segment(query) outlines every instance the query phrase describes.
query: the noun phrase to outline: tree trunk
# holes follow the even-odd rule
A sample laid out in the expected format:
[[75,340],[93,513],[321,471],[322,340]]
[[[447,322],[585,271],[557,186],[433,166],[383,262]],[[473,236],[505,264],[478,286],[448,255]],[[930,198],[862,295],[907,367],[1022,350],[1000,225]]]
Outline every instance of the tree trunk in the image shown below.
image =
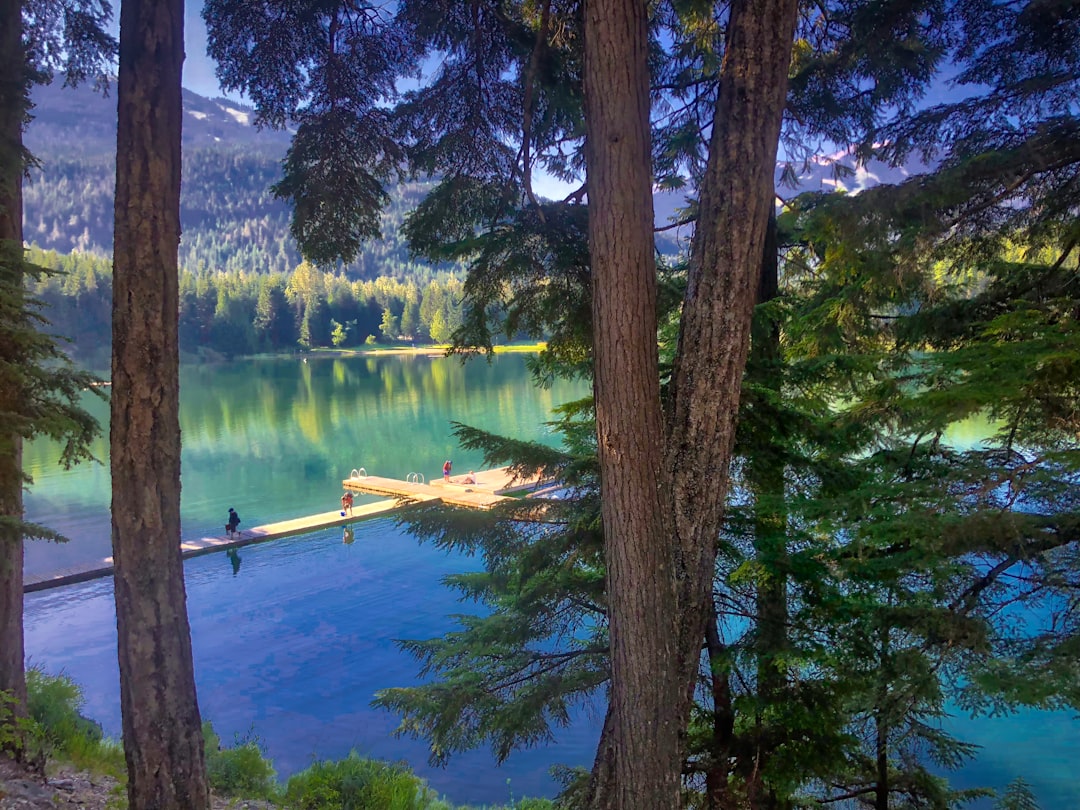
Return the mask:
[[678,599],[681,702],[677,706],[680,729],[688,722],[709,609],[715,567],[716,543],[721,527],[752,314],[758,288],[767,222],[774,198],[774,171],[797,9],[797,0],[733,0],[729,13],[726,50],[722,66],[708,162],[702,186],[672,386],[666,466],[674,497],[674,518],[679,547],[675,558]]
[[773,176],[798,0],[734,0],[729,11],[728,38],[682,318],[665,447],[658,385],[649,139],[646,3],[633,0],[589,0],[585,10],[585,83],[596,407],[611,628],[615,808],[678,808],[684,741],[701,657],[736,418],[769,209],[773,199]]
[[724,659],[725,651],[718,632],[718,617],[714,603],[711,608],[706,630],[706,645],[710,668],[710,681],[713,704],[713,727],[710,762],[706,774],[706,799],[708,810],[728,810],[735,804],[729,786],[730,767],[735,718],[730,687],[730,682]]
[[[753,516],[755,553],[761,572],[756,594],[757,648],[756,680],[759,710],[755,723],[757,732],[754,779],[747,787],[750,806],[759,810],[774,810],[781,806],[772,788],[763,778],[779,735],[762,716],[764,710],[782,701],[787,684],[787,676],[782,663],[788,643],[787,567],[788,557],[784,503],[784,467],[780,448],[766,437],[760,437],[747,462],[747,482],[755,501]],[[778,399],[780,392],[780,372],[779,327],[771,318],[755,315],[752,324],[752,341],[746,378],[760,389],[767,389]],[[778,255],[775,210],[769,210],[757,303],[772,301],[778,294]]]
[[128,797],[131,810],[175,808],[202,810],[209,805],[180,550],[180,469],[178,315],[178,271],[183,0],[122,0],[118,88],[118,135],[115,216],[111,426],[112,526],[124,748],[128,770]]
[[589,204],[589,240],[593,277],[594,379],[610,625],[613,777],[615,797],[601,795],[600,806],[623,808],[675,808],[680,804],[680,717],[675,713],[680,685],[676,678],[675,621],[677,607],[671,569],[672,551],[666,516],[671,513],[662,477],[662,415],[659,390],[650,146],[647,5],[643,0],[588,0],[585,9],[585,86]]
[[[0,326],[0,336],[10,328],[18,330],[17,317],[23,310],[23,286],[22,179],[24,170],[22,132],[26,106],[26,62],[21,40],[21,0],[0,0],[0,275],[0,294],[13,299],[2,301],[4,320],[12,312],[12,323]],[[18,526],[23,517],[22,438],[16,431],[0,436],[0,602],[0,691],[10,692],[15,699],[15,715],[25,714],[26,691],[23,626],[23,536]],[[10,416],[18,411],[20,393],[16,380],[0,373],[0,417],[7,426],[11,424]],[[4,340],[0,350],[0,366],[11,368],[19,362],[14,340]]]
[[881,662],[883,666],[879,668],[875,711],[874,715],[875,725],[875,769],[876,775],[874,797],[874,810],[889,810],[889,795],[890,791],[889,768],[889,679],[892,669],[887,663],[890,657],[890,629],[884,622],[879,632]]

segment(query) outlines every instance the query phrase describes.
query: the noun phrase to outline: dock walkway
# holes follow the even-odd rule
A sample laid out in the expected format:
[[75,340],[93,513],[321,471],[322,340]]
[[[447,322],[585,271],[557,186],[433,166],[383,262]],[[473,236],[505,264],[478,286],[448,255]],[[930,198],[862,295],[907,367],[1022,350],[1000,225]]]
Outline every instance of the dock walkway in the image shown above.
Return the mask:
[[[511,477],[507,468],[476,472],[477,483],[468,485],[461,483],[466,476],[453,476],[449,485],[440,479],[427,485],[374,476],[351,477],[343,481],[343,487],[349,490],[393,496],[374,503],[354,506],[351,516],[342,516],[339,510],[325,512],[254,527],[229,536],[210,536],[181,541],[181,554],[184,559],[214,552],[345,525],[355,521],[390,514],[425,502],[440,501],[450,505],[486,509],[505,499],[507,493],[533,488],[538,481],[518,482]],[[110,557],[42,575],[28,574],[24,581],[24,594],[109,576],[113,574],[113,563]]]

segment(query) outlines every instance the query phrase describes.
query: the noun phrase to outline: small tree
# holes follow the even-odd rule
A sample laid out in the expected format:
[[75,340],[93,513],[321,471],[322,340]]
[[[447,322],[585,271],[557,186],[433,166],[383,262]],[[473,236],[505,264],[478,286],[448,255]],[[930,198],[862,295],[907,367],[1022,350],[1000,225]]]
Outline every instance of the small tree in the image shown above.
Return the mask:
[[379,329],[386,340],[391,341],[397,338],[399,334],[399,322],[398,317],[393,314],[389,307],[383,309],[383,314]]
[[331,340],[334,347],[340,347],[345,344],[348,339],[348,332],[345,326],[335,320],[331,320],[332,329],[331,334]]

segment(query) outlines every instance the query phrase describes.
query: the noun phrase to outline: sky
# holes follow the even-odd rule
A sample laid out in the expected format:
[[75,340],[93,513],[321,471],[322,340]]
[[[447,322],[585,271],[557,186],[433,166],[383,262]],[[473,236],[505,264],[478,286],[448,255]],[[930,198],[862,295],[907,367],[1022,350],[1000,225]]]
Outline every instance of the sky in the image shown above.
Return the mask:
[[224,94],[214,73],[214,62],[206,55],[207,41],[206,28],[201,16],[202,4],[198,2],[185,3],[185,59],[183,71],[183,86],[201,95],[212,98],[227,95],[233,98],[238,98],[237,94]]

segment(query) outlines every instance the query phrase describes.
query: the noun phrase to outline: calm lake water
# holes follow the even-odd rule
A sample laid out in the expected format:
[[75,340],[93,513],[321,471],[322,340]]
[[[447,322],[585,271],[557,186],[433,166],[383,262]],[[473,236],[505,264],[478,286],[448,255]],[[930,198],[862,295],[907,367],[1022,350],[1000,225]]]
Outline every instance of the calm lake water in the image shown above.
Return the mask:
[[[444,575],[479,568],[479,561],[419,544],[387,518],[355,523],[355,541],[347,546],[339,529],[242,548],[238,571],[223,552],[189,560],[185,566],[200,708],[225,740],[254,732],[283,777],[319,758],[343,757],[351,749],[384,759],[405,760],[438,790],[458,802],[501,802],[524,795],[553,795],[558,789],[546,772],[553,763],[590,766],[601,718],[588,706],[546,746],[517,753],[499,768],[486,750],[455,757],[447,770],[429,767],[424,743],[391,736],[398,718],[370,707],[371,696],[381,688],[417,683],[417,663],[395,647],[394,640],[429,638],[456,627],[453,615],[474,610],[441,584]],[[499,355],[492,363],[417,356],[249,360],[183,368],[181,380],[183,448],[183,536],[220,532],[228,506],[235,506],[247,526],[337,508],[341,479],[362,465],[369,473],[403,478],[412,471],[438,478],[444,458],[453,458],[455,474],[481,468],[481,458],[454,445],[452,420],[521,438],[556,441],[544,426],[554,406],[586,394],[587,385],[560,383],[548,391],[534,388],[521,355]],[[119,737],[118,677],[112,583],[109,579],[28,595],[26,602],[27,654],[33,663],[72,675],[86,689],[87,713]],[[1064,714],[1030,713],[994,720],[953,718],[949,727],[985,748],[955,784],[1001,786],[1020,774],[1035,786],[1044,810],[1080,806],[1080,786],[1073,774],[1080,752],[1076,723]],[[27,448],[25,462],[36,483],[27,498],[27,516],[69,534],[69,545],[27,544],[27,571],[46,572],[109,556],[108,465],[60,470],[55,447],[38,442]],[[107,440],[100,440],[96,454],[107,463]],[[105,404],[93,404],[101,417],[108,416]]]

